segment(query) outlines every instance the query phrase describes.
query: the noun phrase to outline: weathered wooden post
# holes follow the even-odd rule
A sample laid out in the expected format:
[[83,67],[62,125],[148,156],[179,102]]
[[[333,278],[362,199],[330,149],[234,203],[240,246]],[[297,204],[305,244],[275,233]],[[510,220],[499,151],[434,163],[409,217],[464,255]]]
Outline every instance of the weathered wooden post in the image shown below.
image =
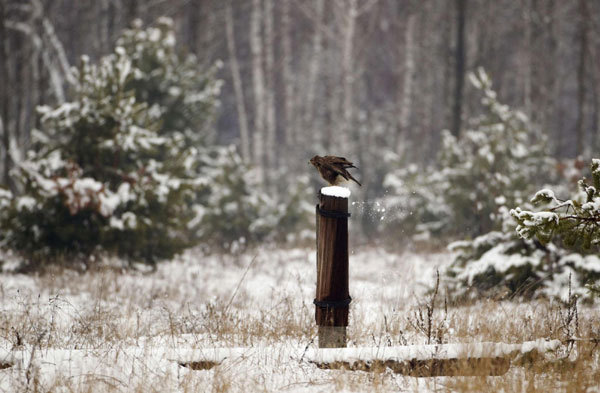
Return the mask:
[[348,211],[348,199],[351,193],[347,188],[334,186],[322,188],[319,195],[320,199],[320,204],[316,206],[317,226],[317,279],[315,305],[315,319],[318,326],[318,340],[320,348],[346,347],[346,328],[348,324],[349,305],[351,300],[349,293],[348,219],[350,215]]

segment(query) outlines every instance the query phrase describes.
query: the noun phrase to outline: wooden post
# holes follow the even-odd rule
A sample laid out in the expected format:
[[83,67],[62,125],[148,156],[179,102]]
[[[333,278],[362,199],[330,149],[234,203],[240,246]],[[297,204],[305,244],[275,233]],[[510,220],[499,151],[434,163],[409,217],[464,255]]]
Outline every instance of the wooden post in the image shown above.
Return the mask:
[[339,187],[324,187],[320,193],[320,204],[316,207],[317,223],[317,280],[315,304],[315,318],[318,328],[319,348],[325,348],[346,347],[346,328],[348,324],[349,305],[351,300],[349,294],[348,259],[348,202],[349,190]]

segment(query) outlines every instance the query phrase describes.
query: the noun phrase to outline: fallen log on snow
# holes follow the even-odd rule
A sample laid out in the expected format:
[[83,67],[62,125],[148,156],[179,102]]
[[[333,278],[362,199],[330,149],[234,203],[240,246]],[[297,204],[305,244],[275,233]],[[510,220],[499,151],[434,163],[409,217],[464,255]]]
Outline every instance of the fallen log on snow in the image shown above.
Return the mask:
[[[312,363],[323,369],[343,369],[361,371],[382,371],[389,369],[396,373],[419,377],[463,375],[502,375],[509,369],[512,360],[533,359],[557,350],[561,344],[559,340],[547,341],[543,339],[519,344],[488,343],[426,345],[417,345],[390,347],[371,347],[310,349],[302,353],[301,347],[287,347],[288,356]],[[170,348],[135,346],[115,349],[84,350],[80,349],[54,349],[46,348],[37,350],[30,348],[19,350],[0,349],[0,369],[28,370],[32,365],[38,367],[46,376],[67,369],[81,376],[92,373],[116,376],[120,381],[134,368],[142,369],[175,366],[181,366],[193,370],[209,370],[222,364],[225,360],[232,361],[243,359],[266,359],[281,355],[282,347],[225,348]]]
[[418,377],[447,376],[462,376],[501,375],[507,372],[513,359],[525,357],[533,357],[557,350],[561,344],[558,340],[547,341],[542,339],[518,344],[494,343],[489,342],[462,344],[420,345],[389,347],[375,347],[320,349],[307,351],[305,358],[319,367],[325,369],[344,369],[362,371],[381,371],[389,369],[396,373]]

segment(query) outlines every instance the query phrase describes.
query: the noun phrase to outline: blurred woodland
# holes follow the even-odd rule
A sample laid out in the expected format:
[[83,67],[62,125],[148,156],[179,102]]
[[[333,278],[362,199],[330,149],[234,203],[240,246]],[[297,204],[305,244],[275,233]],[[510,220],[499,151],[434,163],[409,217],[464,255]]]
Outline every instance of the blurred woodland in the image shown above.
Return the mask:
[[592,184],[578,182],[600,145],[600,1],[514,0],[110,0],[88,1],[44,0],[0,0],[0,246],[24,257],[34,267],[62,257],[86,265],[108,254],[150,263],[169,259],[191,245],[235,253],[268,241],[298,245],[314,243],[314,192],[321,181],[306,161],[315,154],[344,155],[357,164],[361,189],[353,188],[353,244],[440,247],[454,240],[455,260],[447,272],[460,296],[471,297],[508,287],[507,292],[529,296],[540,288],[547,296],[556,296],[568,278],[580,289],[598,282],[600,160],[591,161]]
[[46,0],[1,0],[0,5],[0,95],[2,180],[5,185],[12,165],[8,149],[27,150],[33,128],[40,126],[35,107],[68,101],[72,70],[83,53],[95,60],[111,51],[120,32],[138,17],[149,26],[161,16],[173,18],[179,51],[196,53],[200,71],[222,60],[218,76],[223,82],[214,137],[218,143],[236,143],[244,160],[260,169],[264,182],[275,181],[283,173],[305,171],[306,159],[314,153],[328,153],[350,156],[359,164],[367,189],[377,188],[382,179],[376,164],[387,150],[399,155],[405,163],[430,164],[440,145],[440,130],[447,129],[459,136],[467,119],[479,111],[479,98],[466,81],[465,73],[482,65],[489,74],[503,103],[522,109],[548,138],[555,157],[574,157],[597,149],[600,114],[600,3],[595,1],[485,0],[363,0],[110,0],[88,1]]

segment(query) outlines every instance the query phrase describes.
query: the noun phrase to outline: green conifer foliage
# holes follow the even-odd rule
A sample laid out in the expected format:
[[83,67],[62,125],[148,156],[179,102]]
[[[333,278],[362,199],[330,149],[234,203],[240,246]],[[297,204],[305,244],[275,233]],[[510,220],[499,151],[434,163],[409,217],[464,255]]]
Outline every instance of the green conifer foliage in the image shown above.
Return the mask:
[[541,133],[533,127],[528,119],[522,112],[510,108],[499,101],[490,79],[482,68],[468,75],[471,83],[481,94],[482,114],[471,119],[468,128],[459,140],[446,130],[442,132],[442,145],[436,166],[423,171],[419,171],[402,168],[386,177],[384,184],[391,195],[389,210],[402,212],[394,216],[388,215],[388,224],[393,228],[403,228],[409,233],[427,231],[438,237],[473,237],[501,228],[501,211],[523,202],[536,185],[540,186],[549,176],[550,159],[547,154],[545,141]]
[[[571,283],[574,294],[585,300],[592,300],[600,277],[600,259],[597,254],[600,197],[597,193],[600,177],[600,160],[592,160],[592,186],[583,180],[579,182],[579,191],[570,200],[560,200],[552,189],[546,188],[536,192],[531,200],[514,209],[505,212],[502,221],[502,231],[493,231],[469,241],[454,242],[450,247],[457,253],[453,262],[446,272],[448,288],[457,296],[472,298],[483,296],[530,297],[541,296],[565,299]],[[535,205],[540,207],[541,211],[534,211]]]
[[511,210],[511,214],[518,224],[516,230],[521,237],[529,239],[536,238],[543,243],[548,243],[554,236],[559,236],[567,247],[577,247],[589,249],[600,244],[600,159],[593,159],[591,166],[591,185],[584,178],[578,182],[580,193],[573,198],[566,200],[558,199],[551,189],[543,189],[537,192],[531,200],[532,204],[548,206],[542,211],[535,212],[518,208]]
[[548,161],[544,138],[531,124],[527,117],[520,111],[511,109],[498,101],[497,94],[492,88],[491,80],[483,70],[479,70],[469,75],[472,85],[482,93],[483,114],[471,120],[470,128],[465,132],[461,140],[457,140],[450,132],[444,132],[440,159],[439,163],[442,175],[447,181],[448,188],[444,192],[444,198],[453,214],[452,224],[460,232],[475,236],[499,228],[500,220],[496,220],[500,207],[505,206],[513,206],[524,201],[533,186],[550,177],[547,168]]
[[[3,198],[2,239],[5,245],[20,252],[33,261],[62,256],[87,258],[96,252],[109,252],[131,259],[150,262],[169,257],[192,243],[194,237],[188,226],[194,215],[193,206],[205,200],[210,192],[212,181],[207,169],[211,165],[198,133],[210,118],[218,90],[208,76],[195,69],[194,76],[187,61],[182,65],[174,53],[173,30],[164,19],[156,28],[126,31],[120,42],[132,44],[128,46],[117,46],[114,52],[93,65],[84,55],[76,72],[78,82],[73,88],[71,101],[54,108],[40,108],[42,128],[34,133],[34,148],[19,162],[14,174],[22,188],[22,194]],[[202,95],[202,99],[178,101],[166,88],[167,83],[171,88],[192,95]],[[144,59],[137,57],[141,51],[145,55]],[[134,34],[138,41],[128,40]]]
[[207,71],[199,70],[194,56],[177,54],[172,21],[162,17],[155,26],[144,29],[139,21],[122,34],[113,53],[94,64],[84,55],[76,71],[77,82],[73,87],[70,101],[56,107],[40,107],[41,128],[33,132],[33,147],[24,159],[17,159],[13,176],[21,191],[15,195],[0,188],[0,245],[18,252],[34,265],[63,256],[66,261],[90,261],[95,254],[114,254],[130,260],[152,263],[169,258],[189,246],[201,244],[231,251],[241,250],[247,245],[268,239],[283,241],[280,234],[307,235],[297,229],[309,227],[308,218],[313,209],[306,205],[306,182],[287,192],[282,200],[272,198],[261,190],[252,169],[242,161],[235,148],[214,145],[210,135],[220,84],[214,77],[216,66]]
[[152,110],[160,112],[161,123],[159,133],[181,132],[185,137],[187,142],[196,146],[208,143],[207,137],[212,134],[211,123],[218,101],[214,99],[219,93],[222,82],[213,76],[221,65],[219,61],[211,70],[201,70],[198,65],[199,61],[194,54],[182,55],[177,51],[172,19],[163,17],[158,19],[155,26],[144,29],[140,20],[134,20],[131,29],[124,30],[116,45],[125,49],[136,71],[126,85],[127,89],[134,91],[137,100],[146,103]]

